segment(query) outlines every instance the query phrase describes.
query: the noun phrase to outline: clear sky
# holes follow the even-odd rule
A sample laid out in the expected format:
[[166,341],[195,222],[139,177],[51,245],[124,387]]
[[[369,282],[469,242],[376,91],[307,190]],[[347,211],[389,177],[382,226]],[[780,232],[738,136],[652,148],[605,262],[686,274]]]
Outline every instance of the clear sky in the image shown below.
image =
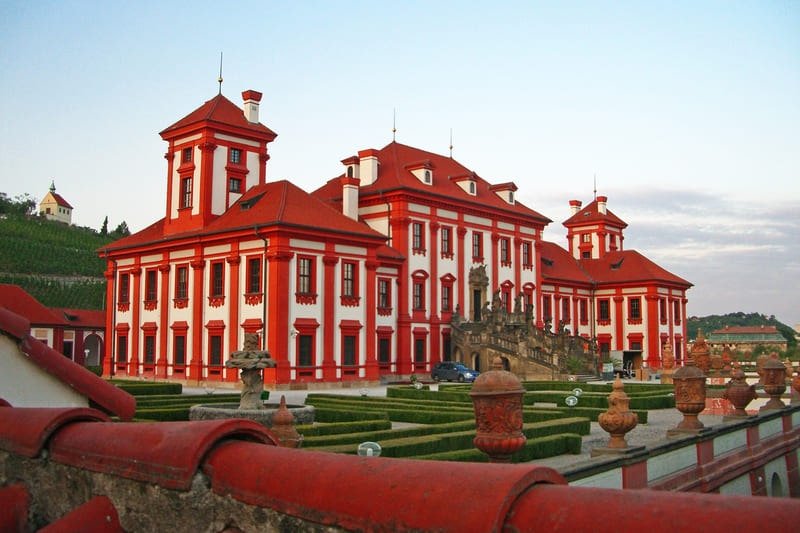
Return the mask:
[[792,325],[800,322],[800,1],[642,2],[333,2],[0,1],[0,190],[12,196],[27,192],[41,200],[52,181],[73,207],[76,224],[98,228],[107,214],[112,228],[124,219],[135,232],[163,216],[166,177],[165,144],[156,133],[216,95],[219,53],[224,52],[223,93],[238,104],[245,88],[262,91],[261,120],[280,135],[270,147],[268,179],[289,179],[310,192],[342,171],[340,160],[366,148],[380,148],[391,140],[392,116],[396,109],[397,141],[446,154],[452,127],[455,158],[491,182],[515,181],[519,200],[554,220],[545,237],[563,245],[569,199],[591,200],[595,174],[598,193],[609,196],[609,209],[629,223],[625,243],[696,285],[689,293],[689,315],[760,311]]

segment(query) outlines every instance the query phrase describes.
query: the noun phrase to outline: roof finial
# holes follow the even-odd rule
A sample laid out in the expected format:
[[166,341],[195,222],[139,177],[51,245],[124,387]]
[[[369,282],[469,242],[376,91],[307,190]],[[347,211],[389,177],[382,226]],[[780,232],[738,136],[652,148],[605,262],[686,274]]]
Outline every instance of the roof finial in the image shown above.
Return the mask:
[[55,189],[54,180],[55,179],[51,180],[50,192],[53,193],[55,193],[56,187]]
[[223,81],[222,73],[223,61],[223,52],[220,52],[220,61],[218,81],[219,87],[219,93],[217,94],[221,94],[221,89]]
[[450,137],[449,152],[451,160],[453,156],[452,151],[453,153],[453,131],[451,127],[450,129]]
[[594,173],[594,188],[593,192],[594,196],[594,200],[598,199],[597,198],[596,178],[596,173]]
[[396,108],[393,108],[393,126],[392,130],[393,138],[392,137],[393,143],[396,139]]

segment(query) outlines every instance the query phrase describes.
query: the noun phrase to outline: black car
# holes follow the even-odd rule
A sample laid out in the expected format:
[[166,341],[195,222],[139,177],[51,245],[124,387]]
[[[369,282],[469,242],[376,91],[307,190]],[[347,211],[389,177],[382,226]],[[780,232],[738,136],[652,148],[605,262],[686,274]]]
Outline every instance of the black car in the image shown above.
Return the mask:
[[443,380],[447,381],[470,382],[474,381],[480,373],[465,366],[461,363],[455,362],[445,361],[437,363],[432,371],[431,376],[433,380],[438,381]]

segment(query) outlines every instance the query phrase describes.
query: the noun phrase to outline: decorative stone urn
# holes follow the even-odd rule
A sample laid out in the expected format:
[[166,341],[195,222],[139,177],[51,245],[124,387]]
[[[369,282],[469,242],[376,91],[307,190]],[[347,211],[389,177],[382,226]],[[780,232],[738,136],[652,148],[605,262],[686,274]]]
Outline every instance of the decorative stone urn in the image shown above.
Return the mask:
[[723,398],[731,402],[735,409],[734,413],[725,417],[734,419],[748,417],[745,407],[753,400],[757,398],[757,394],[754,385],[748,385],[746,381],[744,372],[739,367],[733,371],[732,379],[726,384],[726,388],[723,394]]
[[765,393],[769,395],[771,399],[759,410],[762,411],[784,408],[786,406],[780,398],[783,393],[786,389],[786,367],[777,358],[769,357],[762,368],[763,374],[762,380]]
[[693,359],[688,359],[685,365],[673,374],[676,407],[683,415],[682,421],[672,430],[668,431],[668,436],[671,431],[679,432],[697,432],[704,428],[704,424],[698,420],[698,415],[705,409],[706,391],[706,377],[699,367],[695,367]]
[[492,363],[492,370],[481,374],[475,381],[470,392],[475,411],[477,431],[473,442],[476,448],[489,456],[491,463],[509,463],[512,455],[523,447],[527,439],[523,433],[522,399],[525,391],[517,377],[510,372],[503,370],[502,360],[497,356]]
[[703,331],[698,329],[697,338],[692,347],[690,355],[693,360],[696,367],[700,370],[702,374],[707,375],[711,365],[710,350],[704,336]]
[[598,422],[602,429],[609,433],[611,437],[608,443],[607,447],[611,449],[625,449],[629,447],[624,436],[638,424],[638,415],[629,409],[630,399],[624,391],[624,386],[619,376],[617,376],[613,384],[611,393],[608,397],[608,410],[598,416]]
[[289,410],[286,405],[285,396],[282,394],[279,407],[273,416],[272,421],[271,431],[277,439],[280,447],[295,448],[299,448],[302,444],[303,436],[298,433],[294,424],[294,416]]
[[800,404],[800,370],[798,370],[796,374],[791,383],[792,388],[795,392],[798,399],[791,403],[796,403]]
[[730,372],[733,359],[730,348],[727,346],[725,346],[721,355],[723,364],[723,371],[727,371]]
[[716,354],[711,356],[710,360],[711,368],[713,372],[720,373],[724,366],[722,355]]
[[793,367],[793,365],[790,359],[786,358],[783,363],[786,368],[786,377],[787,383],[791,383],[792,376],[794,372]]
[[763,354],[756,358],[756,372],[759,377],[759,384],[763,384],[763,379],[764,375],[763,368],[764,365],[769,358],[769,355]]
[[662,358],[661,383],[664,384],[668,384],[672,383],[672,374],[674,373],[675,361],[674,353],[671,344],[668,342],[663,345],[662,352]]
[[276,367],[276,362],[272,360],[268,351],[258,349],[258,335],[247,333],[244,339],[244,350],[231,352],[230,358],[226,363],[227,368],[241,368],[241,379],[243,383],[243,388],[241,394],[239,409],[265,409],[261,398],[261,394],[263,390],[263,380],[261,374],[261,370],[268,367]]

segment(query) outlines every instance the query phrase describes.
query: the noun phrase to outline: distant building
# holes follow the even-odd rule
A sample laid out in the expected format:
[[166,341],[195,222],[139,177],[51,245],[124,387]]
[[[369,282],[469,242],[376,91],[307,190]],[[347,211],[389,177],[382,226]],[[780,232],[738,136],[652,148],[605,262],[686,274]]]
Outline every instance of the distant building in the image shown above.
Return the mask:
[[23,317],[30,322],[31,336],[83,366],[99,366],[104,348],[105,326],[105,316],[104,311],[77,309],[47,308],[18,285],[0,284],[0,308],[4,308]]
[[[680,355],[685,336],[686,282],[636,252],[623,250],[623,222],[606,208],[605,196],[584,207],[572,200],[573,214],[567,222],[569,251],[542,240],[542,231],[551,220],[518,201],[514,182],[492,184],[452,158],[394,142],[380,149],[365,149],[342,160],[343,172],[310,194],[288,181],[266,182],[267,145],[278,135],[259,122],[260,92],[245,90],[243,110],[220,94],[160,133],[167,143],[166,216],[143,230],[108,245],[100,254],[107,259],[107,328],[114,341],[107,344],[104,372],[195,380],[238,380],[237,372],[224,367],[230,353],[242,347],[244,333],[257,333],[278,364],[266,379],[277,384],[373,380],[390,376],[428,373],[436,362],[453,357],[450,322],[455,311],[467,320],[479,320],[487,301],[495,300],[509,312],[518,300],[539,328],[549,323],[589,339],[596,337],[602,350],[633,350],[657,368],[663,343],[673,343]],[[456,355],[472,366],[474,353]]]
[[54,220],[68,224],[72,224],[71,217],[73,207],[59,194],[55,192],[56,189],[53,181],[49,191],[40,203],[39,208],[39,214],[50,220]]
[[727,346],[732,350],[741,352],[752,351],[758,346],[777,351],[785,351],[788,346],[788,340],[773,326],[763,325],[759,326],[728,326],[708,333],[707,342],[712,349],[721,349]]

